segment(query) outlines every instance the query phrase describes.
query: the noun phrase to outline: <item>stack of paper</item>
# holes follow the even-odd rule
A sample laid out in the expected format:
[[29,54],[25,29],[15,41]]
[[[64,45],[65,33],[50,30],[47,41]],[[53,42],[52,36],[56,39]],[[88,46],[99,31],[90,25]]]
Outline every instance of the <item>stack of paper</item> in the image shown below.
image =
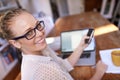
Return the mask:
[[56,36],[58,37],[50,37],[46,38],[46,41],[50,48],[54,50],[60,50],[60,36]]
[[120,50],[120,48],[115,48],[115,49],[101,50],[100,51],[100,55],[101,59],[104,63],[108,65],[108,69],[107,69],[106,73],[115,73],[120,74],[120,67],[115,66],[112,62],[111,53],[113,50]]

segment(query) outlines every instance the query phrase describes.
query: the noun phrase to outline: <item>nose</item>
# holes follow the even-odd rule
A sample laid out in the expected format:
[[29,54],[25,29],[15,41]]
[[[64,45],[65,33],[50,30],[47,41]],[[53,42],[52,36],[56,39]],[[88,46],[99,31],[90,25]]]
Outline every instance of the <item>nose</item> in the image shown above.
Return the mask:
[[40,31],[36,29],[36,37],[43,36],[44,34],[44,30],[42,31]]

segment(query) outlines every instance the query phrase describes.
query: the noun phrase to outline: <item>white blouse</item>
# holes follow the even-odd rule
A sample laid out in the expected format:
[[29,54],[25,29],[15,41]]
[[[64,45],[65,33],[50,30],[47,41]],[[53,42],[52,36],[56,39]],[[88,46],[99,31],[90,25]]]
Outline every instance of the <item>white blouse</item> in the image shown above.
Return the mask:
[[71,64],[69,63],[67,59],[63,59],[59,57],[57,57],[56,53],[48,47],[43,51],[43,54],[46,56],[30,55],[25,55],[24,53],[22,54],[23,58],[22,60],[21,75],[21,79],[24,80],[73,80],[73,79],[69,73],[69,70],[70,72],[73,68]]

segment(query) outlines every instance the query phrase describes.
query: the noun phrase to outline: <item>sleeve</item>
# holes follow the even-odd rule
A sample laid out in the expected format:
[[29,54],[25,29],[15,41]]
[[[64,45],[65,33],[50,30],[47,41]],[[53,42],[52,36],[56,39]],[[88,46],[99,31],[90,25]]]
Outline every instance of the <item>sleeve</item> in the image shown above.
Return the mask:
[[57,68],[52,65],[53,66],[48,65],[50,66],[46,65],[42,65],[40,68],[39,66],[35,73],[34,78],[36,80],[70,80],[68,76],[67,78],[67,76],[63,71],[62,73],[61,69]]
[[56,62],[60,64],[60,66],[61,66],[68,72],[74,69],[73,68],[73,67],[67,59],[63,59],[60,57],[58,57],[56,52],[54,51],[48,46],[46,49],[47,50],[44,50],[43,54],[45,54],[53,58]]

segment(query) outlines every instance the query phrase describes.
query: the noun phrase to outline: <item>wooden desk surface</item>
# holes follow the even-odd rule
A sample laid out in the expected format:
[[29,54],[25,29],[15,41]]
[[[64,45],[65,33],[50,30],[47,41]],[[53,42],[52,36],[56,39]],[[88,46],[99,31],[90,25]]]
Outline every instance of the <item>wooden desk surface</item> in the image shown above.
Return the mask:
[[[96,48],[96,56],[97,62],[100,58],[99,54],[99,50],[101,50],[115,48],[120,48],[120,34],[119,30],[116,26],[112,24],[107,20],[102,17],[99,13],[95,12],[89,12],[87,13],[83,13],[81,14],[68,16],[60,18],[55,22],[55,27],[52,32],[51,32],[49,36],[60,36],[60,32],[65,31],[78,29],[87,28],[93,28],[95,29],[95,33],[94,36],[95,34]],[[85,66],[79,67],[81,66],[76,66],[74,70],[69,73],[73,76],[73,78],[76,80],[89,80],[92,75],[94,74],[95,70],[95,69],[90,66]],[[101,80],[120,80],[120,76],[119,74],[115,74],[107,73],[103,76],[103,79]]]

